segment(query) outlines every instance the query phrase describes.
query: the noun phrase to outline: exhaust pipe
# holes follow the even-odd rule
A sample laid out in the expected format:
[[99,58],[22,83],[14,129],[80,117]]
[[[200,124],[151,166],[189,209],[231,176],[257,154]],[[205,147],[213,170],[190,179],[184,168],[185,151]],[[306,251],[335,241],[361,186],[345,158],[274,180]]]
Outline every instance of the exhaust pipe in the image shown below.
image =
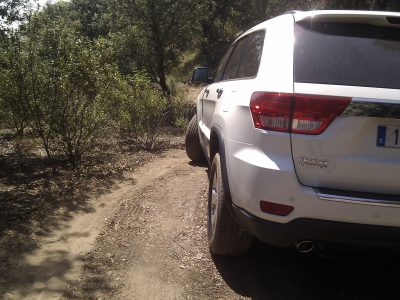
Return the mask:
[[296,250],[300,252],[301,253],[311,253],[309,252],[313,251],[314,247],[315,246],[313,241],[298,241],[300,242],[296,242],[295,245]]

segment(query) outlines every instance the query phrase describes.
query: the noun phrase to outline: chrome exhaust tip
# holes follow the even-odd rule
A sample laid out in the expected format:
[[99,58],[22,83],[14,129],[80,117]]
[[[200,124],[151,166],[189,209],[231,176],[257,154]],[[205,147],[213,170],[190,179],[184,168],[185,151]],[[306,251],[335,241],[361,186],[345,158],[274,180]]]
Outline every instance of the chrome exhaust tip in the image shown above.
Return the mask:
[[296,242],[295,245],[296,250],[300,252],[301,253],[309,253],[313,251],[315,245],[313,241],[298,241],[300,242]]

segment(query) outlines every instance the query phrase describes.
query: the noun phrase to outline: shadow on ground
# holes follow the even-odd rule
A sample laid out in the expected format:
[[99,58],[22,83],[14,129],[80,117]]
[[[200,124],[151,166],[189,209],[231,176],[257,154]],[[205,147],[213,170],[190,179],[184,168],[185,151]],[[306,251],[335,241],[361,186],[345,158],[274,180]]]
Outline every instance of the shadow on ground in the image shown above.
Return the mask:
[[[123,174],[127,166],[131,169],[148,159],[147,154],[135,156],[135,161],[126,154],[126,161],[120,166],[121,160],[115,154],[108,152],[87,158],[82,168],[74,171],[69,169],[64,163],[60,161],[57,173],[53,174],[52,169],[44,158],[36,155],[18,155],[11,151],[3,151],[8,142],[7,137],[0,136],[0,161],[0,298],[3,298],[6,293],[22,287],[28,287],[34,284],[39,285],[53,277],[61,278],[71,267],[73,263],[68,257],[67,253],[56,253],[50,255],[50,261],[46,260],[34,265],[28,262],[24,257],[39,247],[39,238],[50,236],[54,230],[60,229],[77,213],[87,213],[93,211],[93,207],[89,199],[94,198],[111,191],[117,182],[123,179]],[[102,285],[106,290],[108,285],[105,281]]]
[[323,258],[316,255],[304,255],[291,250],[276,248],[261,244],[256,244],[246,256],[239,258],[213,256],[214,263],[225,282],[238,294],[255,299],[368,299],[400,299],[400,290],[398,284],[398,272],[400,264],[400,255],[395,253],[382,250],[381,251],[349,249],[340,252],[336,251],[334,256],[330,258]]

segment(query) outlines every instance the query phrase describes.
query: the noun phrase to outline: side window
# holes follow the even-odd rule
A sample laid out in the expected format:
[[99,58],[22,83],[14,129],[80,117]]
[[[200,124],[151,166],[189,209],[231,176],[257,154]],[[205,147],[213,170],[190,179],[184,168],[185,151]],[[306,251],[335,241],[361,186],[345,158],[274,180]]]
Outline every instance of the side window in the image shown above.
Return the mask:
[[236,78],[254,77],[257,75],[261,59],[264,41],[265,33],[264,31],[260,31],[249,35],[247,40],[248,40],[247,46],[241,57],[240,63],[236,74]]
[[234,46],[231,46],[225,54],[221,61],[218,67],[214,77],[214,82],[216,82],[220,81],[225,68],[227,62],[229,58],[230,57],[233,50]]
[[265,31],[259,31],[248,35],[241,39],[229,49],[221,61],[216,73],[214,80],[214,82],[233,79],[254,77],[257,75],[261,59],[263,48],[265,35]]
[[226,80],[233,79],[237,78],[237,72],[241,58],[243,51],[246,47],[247,42],[248,38],[246,37],[237,42],[232,54],[226,67],[223,75],[222,80]]

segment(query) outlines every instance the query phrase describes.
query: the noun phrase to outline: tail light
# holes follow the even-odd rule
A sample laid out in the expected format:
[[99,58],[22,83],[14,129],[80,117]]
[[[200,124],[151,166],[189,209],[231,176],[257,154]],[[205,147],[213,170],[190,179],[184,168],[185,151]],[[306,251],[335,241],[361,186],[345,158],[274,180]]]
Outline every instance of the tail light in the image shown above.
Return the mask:
[[303,134],[310,134],[314,135],[322,133],[331,123],[336,117],[340,115],[350,102],[352,98],[328,96],[302,95],[278,93],[260,92],[254,92],[251,98],[250,105],[250,109],[253,117],[253,121],[256,128],[275,131],[288,132]]

